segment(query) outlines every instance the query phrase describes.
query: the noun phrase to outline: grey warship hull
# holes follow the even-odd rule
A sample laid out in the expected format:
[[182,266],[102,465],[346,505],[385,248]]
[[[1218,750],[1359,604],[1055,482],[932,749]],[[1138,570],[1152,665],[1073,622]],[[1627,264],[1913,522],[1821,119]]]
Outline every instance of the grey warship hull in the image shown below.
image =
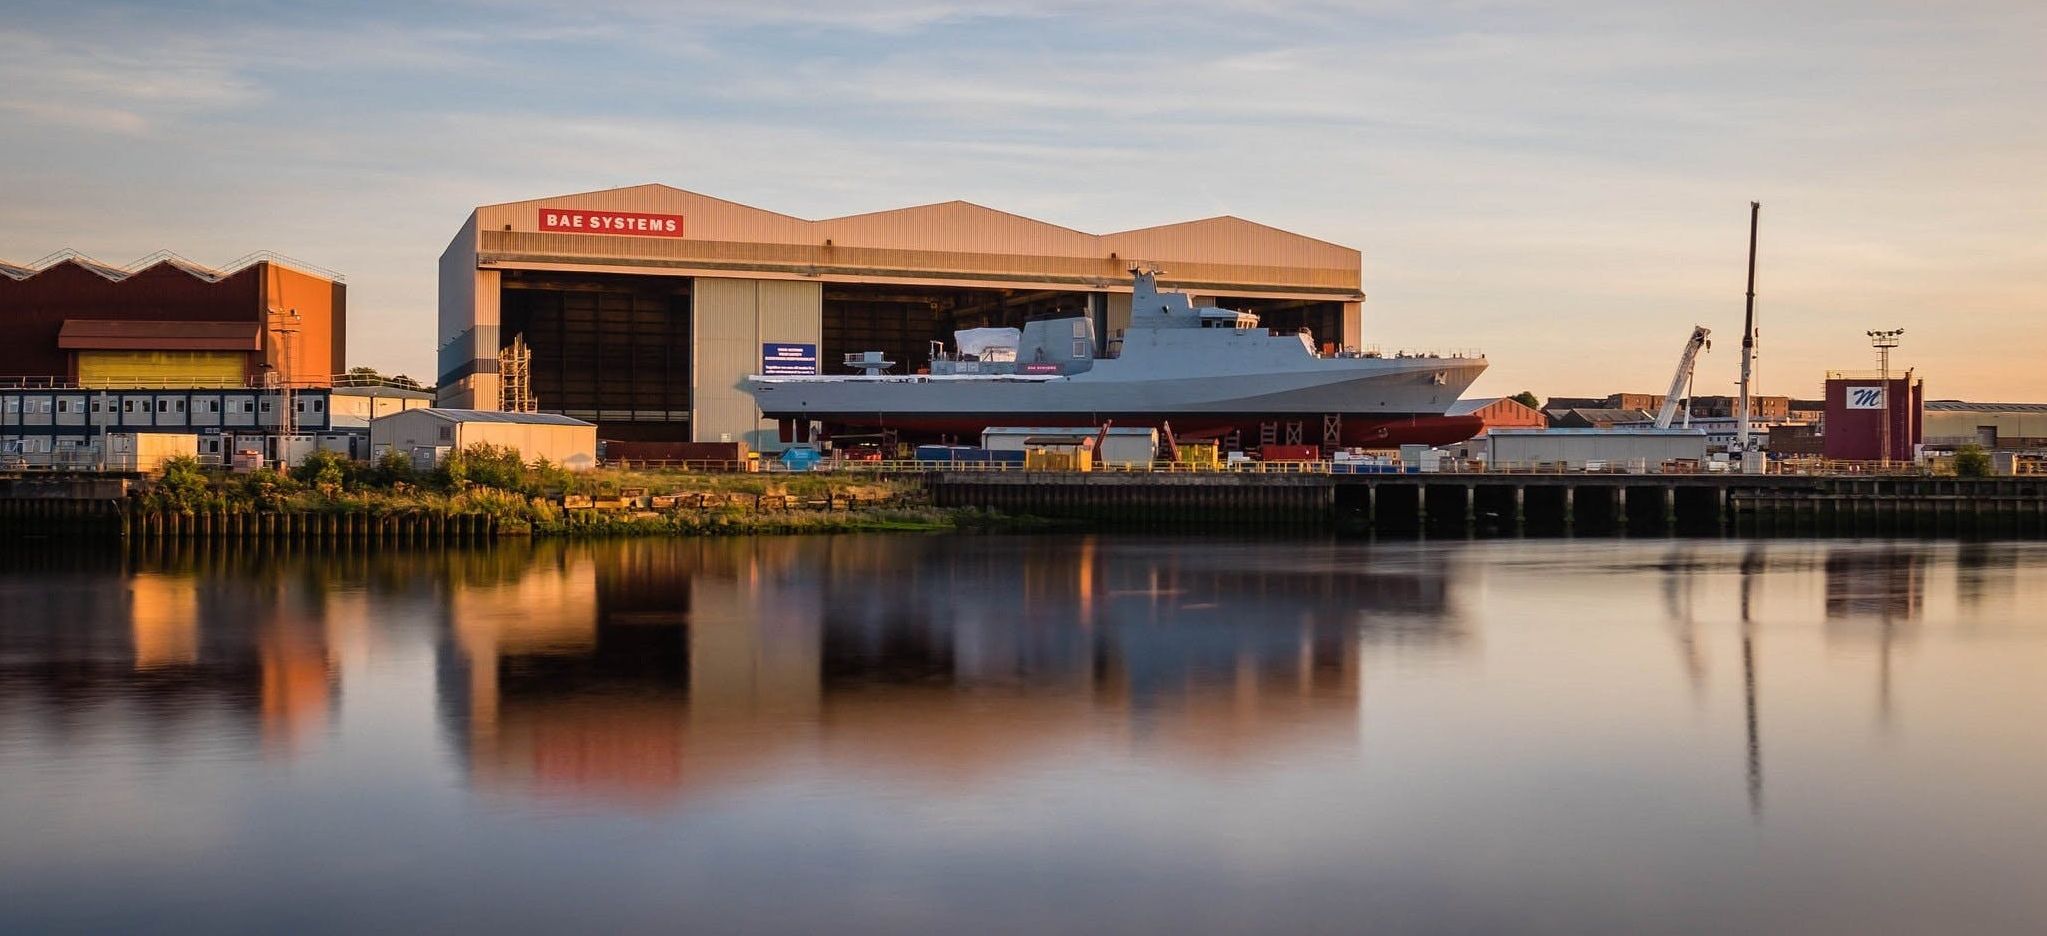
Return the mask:
[[1030,323],[1022,332],[1017,362],[993,362],[935,357],[929,372],[910,375],[755,376],[746,382],[763,416],[781,421],[799,439],[813,423],[834,434],[881,430],[907,436],[969,440],[989,426],[1159,425],[1169,423],[1179,435],[1219,435],[1237,431],[1254,440],[1278,423],[1285,438],[1312,443],[1370,446],[1410,443],[1443,444],[1469,438],[1481,426],[1475,418],[1444,415],[1487,366],[1483,357],[1418,355],[1318,354],[1306,335],[1274,335],[1240,313],[1192,307],[1183,294],[1156,292],[1148,276],[1139,274],[1133,294],[1133,319],[1113,357],[1095,359],[1090,325],[1083,318]]

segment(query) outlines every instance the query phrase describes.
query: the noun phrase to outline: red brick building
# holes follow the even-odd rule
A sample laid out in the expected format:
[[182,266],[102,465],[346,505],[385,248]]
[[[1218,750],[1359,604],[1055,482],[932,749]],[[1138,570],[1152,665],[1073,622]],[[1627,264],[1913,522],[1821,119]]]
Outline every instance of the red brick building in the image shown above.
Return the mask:
[[1549,420],[1542,411],[1527,406],[1511,397],[1460,400],[1445,413],[1450,416],[1479,416],[1484,422],[1484,426],[1476,435],[1483,436],[1492,428],[1506,427],[1517,428],[1548,428]]

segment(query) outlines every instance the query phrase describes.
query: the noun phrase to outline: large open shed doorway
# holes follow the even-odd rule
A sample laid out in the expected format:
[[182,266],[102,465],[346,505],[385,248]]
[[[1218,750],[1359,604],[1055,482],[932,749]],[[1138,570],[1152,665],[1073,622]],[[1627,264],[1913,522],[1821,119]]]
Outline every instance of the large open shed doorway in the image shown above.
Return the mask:
[[529,387],[539,409],[599,423],[606,438],[687,436],[691,408],[692,318],[690,277],[508,270],[502,279],[500,347],[522,336],[531,353]]
[[971,288],[962,287],[827,283],[823,289],[821,369],[826,374],[851,373],[842,363],[846,354],[881,350],[894,365],[889,373],[910,374],[929,367],[932,341],[941,342],[950,350],[955,330],[980,327],[1019,327],[1034,319],[1086,316],[1096,319],[1099,333],[1105,294],[1085,291]]

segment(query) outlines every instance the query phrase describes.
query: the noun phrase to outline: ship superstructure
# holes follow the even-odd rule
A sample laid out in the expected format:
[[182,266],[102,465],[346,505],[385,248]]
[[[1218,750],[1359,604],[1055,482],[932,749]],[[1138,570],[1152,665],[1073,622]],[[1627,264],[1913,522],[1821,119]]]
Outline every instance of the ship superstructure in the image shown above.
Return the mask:
[[1091,319],[1081,316],[1030,321],[1020,329],[975,329],[957,333],[954,350],[935,349],[927,374],[890,374],[895,363],[872,351],[847,354],[845,364],[860,373],[808,376],[751,376],[746,383],[764,416],[782,422],[784,441],[806,440],[814,424],[827,435],[887,431],[906,439],[971,439],[988,426],[1160,425],[1168,422],[1181,437],[1234,438],[1242,444],[1313,444],[1374,447],[1411,443],[1445,444],[1469,438],[1481,427],[1476,417],[1444,415],[1487,364],[1482,355],[1382,354],[1347,349],[1324,355],[1308,333],[1275,334],[1250,313],[1196,305],[1186,293],[1158,290],[1155,271],[1135,270],[1129,328],[1103,346]]

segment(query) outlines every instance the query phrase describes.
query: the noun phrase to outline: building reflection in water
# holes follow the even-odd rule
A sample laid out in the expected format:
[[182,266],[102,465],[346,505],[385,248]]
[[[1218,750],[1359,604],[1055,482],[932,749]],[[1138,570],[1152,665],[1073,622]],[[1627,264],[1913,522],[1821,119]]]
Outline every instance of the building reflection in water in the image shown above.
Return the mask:
[[1825,561],[1826,615],[1828,619],[1871,618],[1886,621],[1916,621],[1923,616],[1926,593],[1928,554],[1924,548],[1914,544],[1873,546],[1845,545],[1827,549]]
[[0,585],[0,606],[8,609],[0,633],[0,707],[36,718],[53,734],[99,729],[117,721],[167,743],[186,729],[210,733],[236,729],[268,753],[287,754],[327,727],[338,696],[338,675],[327,646],[323,595],[300,575],[275,567],[266,575],[257,566],[220,576],[222,557],[174,552],[131,566],[120,556],[59,552],[47,555],[10,551]]
[[1887,544],[1873,547],[1846,545],[1828,550],[1825,563],[1825,596],[1829,638],[1876,641],[1876,716],[1878,724],[1887,728],[1894,722],[1893,658],[1901,638],[1910,638],[1913,627],[1925,614],[1929,551],[1913,544]]
[[1300,740],[1356,744],[1361,639],[1455,641],[1440,563],[1403,571],[1376,568],[1358,547],[1320,555],[1305,545],[1301,561],[1273,569],[1270,549],[1019,537],[989,539],[959,551],[940,538],[715,539],[536,548],[528,572],[448,587],[439,681],[443,718],[478,788],[602,799],[657,800],[751,778],[793,758],[943,781],[996,774],[1052,747],[1111,743],[1206,764],[1226,763]]

